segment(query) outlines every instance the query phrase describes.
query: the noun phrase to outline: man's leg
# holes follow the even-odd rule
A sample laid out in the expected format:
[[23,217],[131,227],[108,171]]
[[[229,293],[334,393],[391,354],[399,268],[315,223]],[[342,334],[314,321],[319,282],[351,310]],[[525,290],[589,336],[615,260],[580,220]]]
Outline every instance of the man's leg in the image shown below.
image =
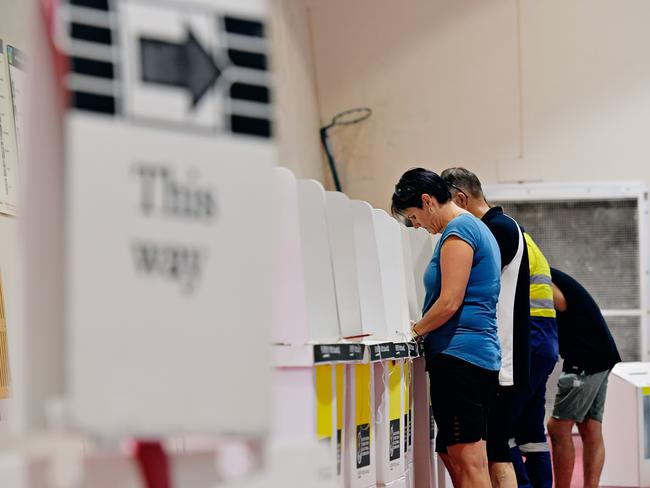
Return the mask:
[[513,400],[514,386],[498,386],[491,403],[488,413],[486,448],[487,447],[488,465],[493,488],[517,488],[517,480],[510,453],[509,440],[512,436]]
[[488,465],[485,442],[481,440],[476,442],[451,445],[447,448],[449,457],[455,473],[454,487],[491,488],[491,483],[488,469]]
[[556,363],[554,359],[534,354],[531,358],[531,392],[523,410],[517,421],[515,429],[515,436],[519,449],[526,459],[525,466],[531,485],[535,488],[552,488],[553,477],[550,450],[546,438],[544,424],[546,383]]
[[515,471],[512,463],[500,462],[490,462],[488,463],[491,482],[493,488],[515,488],[518,486]]
[[532,484],[530,482],[521,453],[517,445],[511,448],[511,457],[513,461],[513,468],[515,472],[516,477],[516,481],[519,488],[532,488]]
[[534,488],[552,488],[553,484],[552,464],[550,451],[546,443],[545,450],[525,452],[526,459],[525,466],[531,483]]
[[552,445],[552,453],[553,471],[556,488],[570,488],[575,460],[575,451],[572,436],[572,429],[574,422],[571,420],[561,420],[550,418],[548,424],[548,431]]
[[602,434],[602,426],[601,422],[589,418],[578,424],[578,429],[583,442],[583,454],[584,488],[597,488],[604,464],[605,454],[605,449]]

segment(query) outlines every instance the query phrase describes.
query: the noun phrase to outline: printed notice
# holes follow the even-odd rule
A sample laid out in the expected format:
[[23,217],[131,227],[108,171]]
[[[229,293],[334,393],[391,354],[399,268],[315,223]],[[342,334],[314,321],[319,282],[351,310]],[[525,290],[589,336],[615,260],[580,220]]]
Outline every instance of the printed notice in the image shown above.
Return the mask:
[[357,459],[357,469],[368,467],[370,464],[370,424],[363,424],[361,425],[357,425],[357,443],[356,447]]
[[25,66],[26,62],[24,52],[10,45],[6,45],[6,55],[8,67],[11,95],[14,125],[18,158],[20,161],[20,154],[23,148],[24,132],[24,112],[26,105],[25,101],[26,91],[26,77]]
[[10,70],[5,53],[5,48],[10,49],[0,38],[0,165],[0,213],[11,215],[16,215],[17,193],[17,180],[18,160],[17,139],[11,83],[9,74]]

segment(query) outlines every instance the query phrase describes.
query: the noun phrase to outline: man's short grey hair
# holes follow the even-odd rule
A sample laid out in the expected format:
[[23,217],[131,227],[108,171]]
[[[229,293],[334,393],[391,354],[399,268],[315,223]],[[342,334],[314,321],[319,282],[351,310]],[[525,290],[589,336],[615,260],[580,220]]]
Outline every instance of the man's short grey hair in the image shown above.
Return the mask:
[[476,198],[485,198],[483,192],[480,180],[478,178],[474,173],[462,167],[453,167],[444,170],[440,175],[443,180],[450,186],[452,191],[454,191],[454,187],[458,188]]

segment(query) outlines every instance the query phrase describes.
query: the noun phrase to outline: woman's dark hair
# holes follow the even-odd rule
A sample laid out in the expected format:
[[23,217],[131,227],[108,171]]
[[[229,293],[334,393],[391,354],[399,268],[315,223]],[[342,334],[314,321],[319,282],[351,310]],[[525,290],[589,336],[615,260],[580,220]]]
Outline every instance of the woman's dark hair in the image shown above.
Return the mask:
[[448,186],[439,175],[432,171],[421,168],[412,168],[404,173],[395,187],[395,191],[392,197],[391,212],[396,216],[403,216],[405,209],[413,207],[422,208],[422,194],[427,194],[433,197],[441,204],[445,203],[451,199],[451,194]]

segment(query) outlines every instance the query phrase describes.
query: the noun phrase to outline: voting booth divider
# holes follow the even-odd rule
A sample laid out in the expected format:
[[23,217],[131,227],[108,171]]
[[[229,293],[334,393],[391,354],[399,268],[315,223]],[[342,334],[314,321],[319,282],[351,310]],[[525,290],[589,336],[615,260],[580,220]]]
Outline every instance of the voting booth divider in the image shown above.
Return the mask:
[[[418,283],[433,253],[434,239],[425,231],[404,228],[383,210],[373,209],[367,202],[351,200],[341,192],[326,192],[318,182],[297,179],[300,249],[293,254],[302,258],[304,293],[296,293],[294,300],[305,299],[305,316],[315,318],[306,325],[294,320],[292,327],[303,329],[274,344],[275,376],[288,387],[279,390],[277,410],[283,419],[273,421],[278,436],[305,435],[323,447],[318,478],[331,486],[362,488],[379,486],[416,487],[416,478],[430,479],[435,459],[431,450],[429,404],[422,352],[416,344],[409,341],[409,321],[420,318],[421,300],[418,296]],[[415,439],[416,424],[426,435]],[[282,198],[283,205],[294,205],[294,199]],[[280,209],[281,214],[293,215],[295,209]],[[285,239],[295,238],[297,232],[284,232]],[[416,393],[414,377],[424,392]],[[301,336],[306,330],[309,337],[302,343]],[[323,320],[323,316],[331,317],[334,323]]]
[[609,374],[603,422],[603,436],[607,452],[608,462],[605,463],[601,477],[601,485],[616,487],[650,486],[650,363],[636,362],[618,363]]

